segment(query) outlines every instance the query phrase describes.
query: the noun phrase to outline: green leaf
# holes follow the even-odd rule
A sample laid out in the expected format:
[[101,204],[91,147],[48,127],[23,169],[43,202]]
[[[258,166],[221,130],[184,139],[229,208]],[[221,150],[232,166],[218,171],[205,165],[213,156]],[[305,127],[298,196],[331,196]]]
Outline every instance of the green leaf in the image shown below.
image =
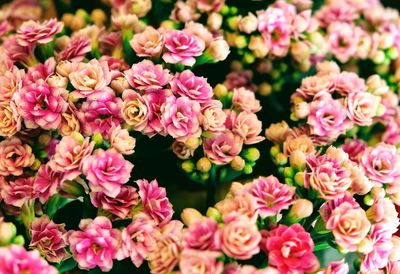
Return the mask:
[[77,262],[72,258],[71,258],[62,262],[56,266],[60,273],[64,273],[75,268],[77,266]]
[[48,218],[53,218],[57,211],[65,206],[69,203],[73,201],[73,199],[69,199],[62,196],[58,194],[51,196],[50,199],[47,201],[44,212],[50,217]]

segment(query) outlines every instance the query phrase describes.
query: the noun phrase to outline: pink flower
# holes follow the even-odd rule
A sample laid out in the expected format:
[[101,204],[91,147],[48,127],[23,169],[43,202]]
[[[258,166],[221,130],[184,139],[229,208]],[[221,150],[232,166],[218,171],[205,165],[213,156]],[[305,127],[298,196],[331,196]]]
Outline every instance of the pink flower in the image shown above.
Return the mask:
[[396,261],[394,262],[389,262],[385,269],[386,269],[387,273],[388,274],[396,274],[400,272],[400,261]]
[[181,96],[185,96],[192,100],[197,101],[201,103],[205,103],[211,100],[213,93],[211,86],[207,83],[207,79],[203,77],[197,77],[194,73],[189,70],[185,70],[172,79],[171,84],[171,88],[172,92],[176,94]]
[[92,156],[85,158],[82,165],[82,170],[89,182],[89,186],[93,192],[102,192],[109,197],[114,198],[120,193],[123,184],[129,181],[131,171],[133,168],[133,164],[123,158],[123,156],[114,150],[110,149],[106,151],[101,149],[97,149]]
[[17,138],[13,137],[0,142],[0,175],[5,176],[11,175],[18,176],[23,175],[23,168],[29,167],[34,163],[35,157],[32,152],[32,148],[27,144],[22,144],[21,140]]
[[316,16],[320,23],[321,27],[326,27],[333,23],[337,22],[341,22],[350,23],[359,17],[355,8],[354,5],[347,4],[347,1],[341,1],[337,3],[337,4],[333,2],[329,4],[322,7],[316,14]]
[[373,182],[379,184],[390,184],[395,182],[399,180],[400,176],[400,155],[397,151],[396,146],[381,143],[373,147],[368,147],[365,151],[361,157],[360,164],[368,178]]
[[124,259],[129,256],[133,263],[136,267],[140,267],[143,262],[148,256],[157,246],[157,240],[160,236],[160,232],[156,227],[155,222],[146,215],[142,213],[134,216],[132,220],[132,223],[122,230],[122,245],[120,254],[118,259]]
[[276,56],[281,57],[285,56],[287,53],[290,45],[291,33],[291,28],[290,24],[287,19],[283,10],[279,8],[269,7],[267,10],[258,12],[258,29],[261,33],[264,39],[267,48],[269,48],[271,53]]
[[132,48],[139,57],[152,57],[159,58],[164,47],[165,38],[163,34],[159,31],[148,25],[143,32],[135,34],[130,42]]
[[246,192],[253,196],[256,200],[257,207],[259,216],[264,218],[277,215],[281,210],[288,209],[293,202],[293,196],[295,193],[295,188],[284,184],[281,184],[276,177],[272,176],[266,177],[260,177],[245,185]]
[[68,44],[62,51],[58,53],[57,58],[58,62],[66,60],[76,62],[82,62],[85,57],[86,54],[91,51],[91,47],[90,40],[87,38],[82,36],[71,40]]
[[213,35],[208,28],[204,25],[200,23],[196,22],[187,22],[183,31],[185,34],[196,37],[198,42],[206,46],[207,47],[211,46],[210,45],[213,41],[217,41],[213,36]]
[[102,91],[92,95],[88,100],[83,103],[79,112],[78,117],[81,123],[82,131],[85,136],[90,136],[96,133],[100,133],[104,136],[108,135],[113,127],[118,126],[123,122],[121,111],[122,102],[121,98],[115,96],[115,94],[111,88],[105,87]]
[[115,149],[122,154],[127,155],[134,153],[135,144],[136,142],[135,138],[131,137],[127,129],[122,129],[121,126],[117,126],[112,128],[110,133],[108,137],[110,144],[111,148]]
[[18,30],[17,35],[17,39],[18,43],[22,46],[27,46],[37,44],[45,44],[51,42],[56,34],[62,31],[63,27],[63,23],[56,20],[58,19],[51,19],[45,21],[41,23],[33,21],[28,21],[23,23]]
[[60,173],[64,173],[65,180],[72,180],[81,174],[83,160],[87,157],[90,156],[94,148],[95,142],[90,142],[89,138],[78,140],[78,137],[68,136],[64,136],[61,140],[57,145],[55,149],[55,153],[50,160],[48,164],[53,170]]
[[166,34],[166,38],[165,47],[167,51],[162,56],[163,60],[168,63],[175,64],[180,63],[186,66],[192,66],[196,63],[195,57],[201,56],[204,49],[204,44],[198,42],[197,38],[195,36],[189,35],[182,31],[173,30],[175,31],[170,31]]
[[253,71],[249,70],[242,70],[238,71],[235,71],[231,72],[227,75],[225,80],[223,84],[227,87],[228,90],[232,90],[242,88],[242,87],[254,92],[256,90],[257,86],[252,82],[253,80]]
[[223,264],[221,261],[217,261],[217,258],[222,254],[218,252],[207,251],[203,251],[186,249],[181,253],[179,264],[180,274],[190,274],[198,272],[200,268],[202,274],[222,274],[223,270]]
[[163,226],[170,222],[173,212],[172,206],[167,197],[165,188],[159,187],[158,182],[154,180],[150,182],[144,179],[135,181],[139,187],[139,193],[142,203],[144,207],[144,212],[148,215],[155,221],[158,226]]
[[96,217],[94,220],[90,219],[84,219],[80,221],[79,227],[82,231],[69,231],[67,239],[72,253],[80,268],[85,269],[91,269],[97,266],[104,272],[111,270],[113,265],[113,261],[121,244],[121,236],[119,230],[113,229],[110,220],[105,217]]
[[183,140],[191,136],[199,137],[201,133],[200,123],[199,118],[200,120],[201,109],[200,104],[196,101],[194,101],[186,97],[182,97],[176,98],[175,96],[171,96],[167,98],[165,103],[162,107],[163,116],[162,117],[162,123],[169,135],[179,140]]
[[235,264],[231,263],[231,264],[226,265],[224,269],[224,274],[279,274],[278,270],[275,268],[268,266],[267,268],[259,269],[251,265],[243,265]]
[[348,96],[348,95],[361,92],[365,92],[367,89],[365,82],[365,80],[359,77],[356,73],[344,71],[334,77],[334,84],[335,90],[344,96]]
[[4,48],[8,58],[13,62],[20,62],[27,65],[31,65],[35,62],[34,53],[34,49],[33,45],[26,46],[22,46],[17,43],[17,41],[16,36],[11,36],[6,39],[2,45]]
[[201,0],[197,1],[191,0],[189,0],[189,3],[192,1],[192,4],[195,4],[198,10],[199,10],[202,12],[208,12],[206,13],[213,12],[219,12],[220,10],[223,6],[225,2],[225,0]]
[[253,113],[257,112],[262,109],[261,108],[260,103],[255,97],[255,93],[252,91],[243,87],[239,88],[237,88],[233,90],[232,104],[233,108],[239,111],[251,112]]
[[315,272],[319,267],[319,261],[313,253],[314,245],[309,233],[305,231],[303,227],[299,224],[295,224],[289,227],[284,225],[280,225],[267,233],[265,230],[265,237],[262,244],[265,252],[267,252],[269,265],[277,267],[278,271],[283,274],[292,273]]
[[36,197],[34,189],[34,181],[35,181],[34,177],[30,177],[26,178],[19,178],[14,181],[11,181],[2,183],[1,195],[5,203],[12,206],[20,208],[27,202],[35,199]]
[[203,104],[202,106],[200,120],[201,125],[204,131],[207,131],[216,134],[225,131],[225,123],[227,116],[225,112],[223,110],[223,106],[220,100],[211,100],[208,102]]
[[361,269],[362,272],[367,272],[372,271],[376,269],[380,269],[386,266],[388,262],[389,256],[393,247],[392,240],[391,242],[392,236],[392,231],[384,224],[376,224],[371,227],[371,232],[367,239],[372,242],[370,242],[371,247],[369,251],[362,260]]
[[210,159],[210,161],[218,165],[224,165],[232,161],[235,156],[239,155],[242,149],[243,143],[242,138],[228,130],[212,138],[206,138],[203,143],[203,147],[205,155]]
[[50,87],[47,83],[40,79],[35,83],[24,87],[16,94],[15,101],[18,106],[20,114],[24,119],[25,125],[29,128],[35,128],[40,127],[46,130],[55,129],[58,127],[61,122],[61,116],[67,109],[68,105],[66,101],[67,97],[67,90],[55,87]]
[[137,90],[142,93],[154,91],[161,89],[169,83],[171,79],[171,75],[169,74],[169,70],[165,69],[160,65],[155,65],[149,60],[144,60],[138,63],[134,64],[130,70],[125,71],[125,77],[128,82],[131,86]]
[[219,251],[221,250],[221,231],[217,223],[214,219],[210,218],[206,218],[197,221],[192,224],[190,224],[188,228],[183,231],[183,247],[187,249]]
[[262,130],[262,123],[258,119],[257,115],[253,113],[241,112],[238,114],[232,110],[228,119],[232,124],[230,128],[234,134],[239,135],[243,139],[243,143],[247,145],[255,144],[261,142],[266,138],[259,136]]
[[343,260],[340,261],[330,262],[324,270],[317,272],[317,274],[348,274],[349,272],[349,265]]
[[367,145],[363,140],[357,139],[347,139],[345,143],[341,147],[345,153],[346,152],[349,156],[349,159],[357,163],[361,160],[360,159],[364,152],[367,146]]
[[23,247],[16,245],[12,245],[5,247],[0,247],[0,273],[9,274],[33,273],[38,274],[57,274],[58,272],[56,268],[50,265],[42,258],[37,250],[30,251],[26,251]]
[[378,223],[384,225],[389,230],[393,233],[397,232],[400,222],[396,208],[393,202],[390,198],[386,198],[376,197],[372,206],[366,211],[368,219],[373,223]]
[[319,192],[321,198],[329,200],[342,197],[350,186],[352,182],[349,171],[342,166],[341,162],[332,157],[328,155],[324,155],[317,157],[314,155],[310,155],[307,159],[307,166],[310,172],[306,174],[305,187],[310,187],[314,190]]
[[[152,92],[143,96],[148,105],[149,110],[147,126],[143,129],[144,133],[151,137],[155,135],[156,133],[166,137],[167,134],[166,129],[163,124],[164,107],[167,99],[173,95],[166,90],[157,90],[159,91]],[[169,100],[173,101],[172,99]]]
[[323,221],[326,222],[328,221],[332,214],[333,210],[339,206],[344,203],[348,203],[353,208],[360,208],[360,206],[356,201],[350,192],[345,192],[345,193],[342,197],[327,201],[322,205],[319,211],[320,214]]
[[356,54],[359,37],[359,32],[357,31],[355,26],[350,24],[346,23],[335,22],[328,27],[328,32],[327,36],[329,48],[332,53],[340,62],[344,63],[348,61]]
[[161,232],[162,234],[157,239],[155,248],[152,250],[147,258],[150,270],[152,274],[162,274],[171,272],[179,262],[179,258],[182,248],[180,241],[180,237],[182,230],[183,224],[178,221],[172,221],[164,227]]
[[367,218],[365,211],[359,207],[354,208],[352,204],[346,202],[341,204],[332,211],[331,215],[326,224],[326,229],[332,230],[335,240],[338,245],[343,251],[352,252],[357,250],[357,246],[367,235],[370,229],[371,225]]
[[53,170],[48,163],[46,164],[42,164],[39,169],[36,177],[34,183],[34,191],[38,197],[41,203],[43,204],[52,196],[57,193],[59,187],[65,179],[64,174]]
[[334,85],[333,77],[329,75],[322,75],[324,76],[317,75],[313,75],[315,76],[310,76],[302,79],[301,85],[292,96],[291,98],[292,102],[295,97],[299,96],[305,99],[311,99],[313,98],[320,93],[326,92],[329,93],[333,92],[335,86]]
[[101,208],[101,209],[114,215],[119,219],[125,219],[132,214],[132,210],[139,202],[139,197],[137,193],[135,188],[130,186],[122,186],[120,191],[117,196],[113,198],[108,196],[102,192],[94,192],[90,193],[91,203],[97,208]]
[[200,16],[200,14],[196,12],[196,7],[189,2],[190,1],[186,2],[178,0],[174,5],[174,9],[171,12],[170,19],[180,22],[184,23],[192,21],[196,21]]
[[39,80],[41,79],[42,80],[47,81],[48,78],[54,74],[56,63],[53,57],[47,59],[44,64],[41,63],[29,68],[28,72],[24,78],[23,79],[23,84],[24,86],[31,85],[35,83]]
[[65,237],[66,237],[66,231],[64,227],[64,224],[60,225],[56,224],[52,221],[51,221],[47,215],[43,215],[41,218],[36,219],[32,222],[30,227],[29,232],[31,238],[30,247],[33,247],[39,250],[40,253],[50,262],[55,263],[59,263],[63,260],[69,257],[66,248],[67,245]]
[[[226,198],[218,202],[215,207],[220,213],[223,219],[224,219],[233,213],[246,216],[251,220],[254,221],[258,218],[258,207],[257,201],[252,195],[245,193],[241,193],[237,195],[235,194],[230,198]],[[241,189],[245,187],[241,185]]]
[[260,251],[259,245],[261,240],[261,235],[255,223],[250,221],[247,217],[239,215],[235,216],[231,216],[231,218],[227,218],[225,225],[222,229],[221,235],[222,243],[222,249],[224,253],[230,257],[241,260],[249,259]]
[[336,139],[339,135],[344,133],[352,127],[352,123],[346,119],[346,111],[344,107],[340,101],[332,98],[330,94],[326,93],[320,93],[313,101],[310,106],[310,112],[308,117],[307,122],[310,126],[312,134],[319,136],[325,136],[331,140]]
[[110,84],[111,80],[111,74],[107,62],[100,62],[96,59],[92,59],[89,63],[73,63],[71,72],[68,76],[71,84],[77,90],[72,93],[77,98],[85,98],[92,95],[101,90]]

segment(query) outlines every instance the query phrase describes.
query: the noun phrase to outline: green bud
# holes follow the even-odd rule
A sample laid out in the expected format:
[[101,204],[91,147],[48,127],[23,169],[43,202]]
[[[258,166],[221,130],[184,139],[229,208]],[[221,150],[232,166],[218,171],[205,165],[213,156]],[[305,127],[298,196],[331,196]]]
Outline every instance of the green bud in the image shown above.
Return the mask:
[[293,186],[293,180],[290,178],[285,178],[285,184],[290,185],[288,186]]
[[374,198],[369,194],[367,195],[365,195],[363,199],[365,205],[372,206],[374,202]]
[[277,164],[282,166],[287,164],[288,160],[288,158],[285,154],[281,153],[279,153],[277,154],[275,159]]
[[304,186],[304,172],[297,172],[294,177],[294,181],[297,185],[302,186]]
[[399,53],[397,49],[398,48],[390,48],[387,52],[387,56],[392,60],[397,59],[399,55]]
[[221,8],[220,13],[223,15],[228,15],[228,14],[230,11],[229,7],[226,5],[225,5]]
[[280,153],[280,149],[279,146],[275,145],[276,146],[272,146],[270,150],[270,154],[273,158],[277,158],[275,157],[279,154],[277,153]]
[[290,167],[285,167],[284,170],[284,177],[292,179],[294,177],[295,173],[294,169]]
[[244,167],[243,172],[246,174],[251,174],[253,172],[253,168],[251,167],[252,166],[246,163]]
[[206,213],[206,216],[214,219],[218,222],[221,222],[222,220],[220,212],[215,208],[213,207],[209,207]]
[[182,170],[183,170],[187,173],[192,173],[194,171],[195,167],[194,163],[192,162],[194,161],[188,160],[184,160],[186,161],[182,162],[181,166]]
[[229,12],[234,15],[238,13],[238,8],[234,6],[232,7],[230,7]]
[[25,244],[25,240],[22,235],[19,235],[15,237],[13,241],[14,244],[22,246]]
[[257,161],[260,157],[260,152],[257,148],[253,147],[247,149],[242,153],[242,157],[247,160],[253,162]]
[[92,141],[94,141],[95,142],[97,146],[101,146],[102,145],[104,140],[101,134],[99,133],[97,133],[92,136]]

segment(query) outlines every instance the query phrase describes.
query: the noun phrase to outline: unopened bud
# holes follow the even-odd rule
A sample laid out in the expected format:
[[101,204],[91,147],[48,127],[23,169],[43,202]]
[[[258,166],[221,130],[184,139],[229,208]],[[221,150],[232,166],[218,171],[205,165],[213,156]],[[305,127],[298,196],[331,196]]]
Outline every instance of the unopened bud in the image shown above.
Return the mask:
[[194,137],[190,137],[184,142],[186,147],[192,150],[194,150],[200,145],[199,138]]
[[206,216],[214,219],[218,222],[222,221],[221,220],[221,215],[219,211],[215,208],[213,207],[209,207],[206,213]]
[[205,173],[209,171],[211,169],[212,165],[211,161],[207,158],[205,157],[203,157],[199,159],[196,164],[196,169],[201,172]]
[[238,171],[239,171],[243,170],[245,166],[245,162],[243,158],[239,156],[235,156],[231,162],[230,164],[233,170]]
[[265,135],[267,139],[275,143],[279,143],[283,142],[286,138],[287,133],[289,132],[289,128],[288,124],[284,121],[283,121],[279,123],[274,123],[269,126],[265,131]]
[[290,155],[289,160],[290,166],[291,166],[299,170],[304,170],[306,163],[306,156],[303,151],[298,150],[294,150]]
[[249,34],[257,30],[258,22],[257,17],[252,13],[250,13],[246,16],[242,17],[239,21],[238,27],[240,31],[245,33]]
[[98,146],[102,145],[104,140],[102,134],[100,133],[95,133],[92,137],[92,141],[94,141]]
[[234,40],[234,43],[237,48],[241,49],[246,47],[247,45],[247,41],[245,36],[243,35],[237,35]]
[[306,199],[299,199],[295,200],[289,211],[288,216],[291,218],[295,218],[299,220],[309,217],[313,212],[313,206],[312,202]]
[[275,159],[277,164],[282,166],[286,164],[287,164],[288,160],[288,157],[283,153],[279,153],[277,154]]
[[216,31],[220,29],[223,21],[223,18],[221,14],[214,12],[209,15],[207,21],[207,25],[212,31]]
[[107,17],[104,11],[100,9],[95,9],[91,12],[91,16],[90,16],[93,22],[98,26],[103,26],[107,18]]
[[64,24],[66,27],[70,27],[74,19],[75,19],[73,14],[69,13],[64,13],[61,19],[61,20]]
[[181,166],[182,170],[183,170],[188,173],[192,173],[193,172],[195,167],[193,162],[190,160],[185,160],[187,161],[182,162]]
[[25,244],[25,240],[23,236],[21,235],[19,235],[15,237],[13,241],[13,245],[14,244],[22,246]]
[[271,157],[276,158],[276,157],[278,154],[279,152],[280,154],[280,150],[279,146],[276,145],[271,147],[270,152]]
[[217,84],[213,90],[214,94],[217,98],[222,98],[226,96],[228,92],[227,88],[225,88],[227,87],[221,84]]
[[250,174],[254,171],[253,170],[252,166],[247,163],[246,163],[243,170],[244,174]]
[[239,21],[238,19],[239,19],[236,15],[235,17],[231,17],[227,19],[227,24],[231,30],[237,30]]
[[73,31],[77,31],[85,27],[87,23],[86,24],[85,18],[79,15],[75,15],[71,23],[70,27]]
[[258,87],[258,93],[262,96],[266,96],[270,95],[272,91],[272,86],[268,83],[265,82],[261,83]]
[[295,174],[295,172],[293,168],[291,167],[285,167],[283,173],[285,178],[293,178]]
[[37,171],[35,170],[39,170],[39,169],[41,165],[41,161],[39,159],[35,159],[31,167],[30,166],[31,170]]
[[48,134],[41,134],[38,139],[39,144],[41,147],[45,147],[49,145],[52,139],[50,135]]
[[305,173],[303,172],[297,172],[294,177],[294,181],[297,185],[302,186],[304,186],[305,177]]
[[189,226],[194,223],[204,218],[200,212],[195,209],[191,208],[185,208],[181,214],[181,218],[183,222],[186,226]]
[[2,222],[0,219],[0,246],[4,246],[9,244],[14,238],[16,235],[16,228],[14,224],[10,222]]
[[254,146],[243,151],[242,155],[244,159],[248,160],[249,161],[253,162],[257,161],[260,157],[260,151],[256,148]]

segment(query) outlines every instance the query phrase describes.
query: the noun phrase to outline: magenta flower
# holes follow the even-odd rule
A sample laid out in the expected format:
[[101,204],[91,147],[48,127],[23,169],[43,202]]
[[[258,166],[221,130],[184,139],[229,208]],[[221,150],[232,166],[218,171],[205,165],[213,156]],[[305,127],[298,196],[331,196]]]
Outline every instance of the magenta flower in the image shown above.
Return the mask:
[[213,95],[213,92],[211,87],[208,83],[206,78],[202,77],[198,77],[194,75],[194,73],[189,70],[185,70],[177,75],[176,77],[172,79],[171,84],[171,88],[172,92],[176,94],[181,96],[185,96],[192,100],[197,101],[200,103],[204,103],[210,101]]
[[91,47],[90,40],[85,37],[81,36],[74,39],[72,39],[64,49],[55,56],[57,56],[57,60],[58,62],[66,60],[76,62],[82,62],[85,57],[86,53],[90,52],[92,48]]
[[43,204],[52,196],[57,193],[57,191],[60,186],[65,179],[64,174],[53,170],[48,163],[40,166],[36,177],[34,183],[34,191],[38,197],[41,203]]
[[148,216],[142,213],[134,216],[132,220],[132,223],[122,230],[122,246],[120,251],[117,257],[120,260],[130,257],[131,261],[136,267],[140,267],[145,259],[147,258],[151,251],[152,251],[157,247],[156,240],[160,237],[160,233],[154,221]]
[[359,162],[367,146],[367,145],[363,140],[359,139],[347,139],[346,141],[341,147],[345,153],[346,152],[349,156],[349,159],[357,163]]
[[144,179],[135,181],[139,187],[139,194],[144,208],[144,212],[152,218],[156,223],[158,225],[162,227],[169,223],[172,217],[173,213],[172,206],[167,197],[165,188],[158,186],[158,181],[154,180],[150,182]]
[[207,157],[212,162],[219,165],[224,165],[232,161],[234,157],[240,154],[243,145],[243,141],[241,137],[235,134],[228,130],[212,138],[206,138],[203,143],[204,152]]
[[63,23],[56,20],[58,19],[51,19],[45,21],[41,23],[33,21],[28,21],[23,23],[18,30],[17,35],[17,39],[18,43],[22,46],[27,46],[37,44],[45,44],[51,42],[56,34],[62,31],[63,27]]
[[47,81],[47,80],[50,76],[54,74],[56,63],[53,57],[48,59],[47,59],[45,63],[43,64],[41,63],[32,67],[28,68],[28,72],[26,75],[23,79],[23,85],[25,86],[34,84],[36,82],[41,79],[42,80]]
[[130,186],[122,186],[120,191],[118,195],[113,198],[108,196],[102,192],[94,192],[90,193],[91,203],[97,208],[101,208],[101,209],[114,215],[119,219],[125,219],[132,214],[132,210],[139,202],[139,197],[137,193],[135,188]]
[[183,247],[187,249],[219,251],[221,250],[221,231],[217,223],[214,219],[210,218],[205,218],[204,220],[202,219],[192,224],[186,229],[185,228],[182,237],[183,243]]
[[167,98],[165,103],[162,107],[163,116],[161,121],[168,134],[175,138],[179,140],[185,139],[191,136],[199,137],[201,133],[200,122],[201,108],[199,103],[190,99],[186,97],[182,97],[176,98],[175,96],[171,96]]
[[349,272],[349,265],[343,260],[340,261],[330,262],[325,269],[317,272],[317,274],[348,274]]
[[34,185],[35,177],[29,177],[27,178],[19,178],[14,181],[4,182],[1,187],[1,195],[5,203],[9,205],[20,208],[27,202],[35,199],[37,195],[35,193],[34,189]]
[[114,198],[120,193],[122,185],[128,182],[130,177],[130,174],[133,168],[133,164],[126,160],[124,158],[121,154],[111,149],[105,151],[101,149],[97,149],[92,156],[87,157],[83,160],[82,169],[83,172],[89,182],[89,186],[93,192],[102,192],[109,197]]
[[37,250],[31,251],[26,251],[23,247],[15,245],[11,245],[6,247],[0,247],[0,273],[9,274],[33,273],[38,274],[57,274],[58,272],[56,268],[50,265],[42,258]]
[[184,249],[181,255],[179,263],[180,274],[192,274],[197,269],[201,269],[202,274],[223,274],[223,263],[217,260],[218,257],[222,255],[222,254],[218,252]]
[[63,223],[62,225],[56,224],[46,215],[43,215],[42,217],[34,220],[31,224],[29,231],[31,238],[30,247],[38,249],[41,254],[50,262],[55,263],[59,263],[63,260],[69,257],[66,248],[67,245],[66,240],[66,231]]
[[361,266],[361,271],[366,272],[372,271],[378,269],[380,269],[386,266],[388,262],[389,256],[393,248],[392,240],[392,233],[391,229],[386,226],[386,224],[376,224],[371,227],[371,232],[368,238],[371,242],[371,247],[369,251],[365,256],[362,261]]
[[82,231],[69,231],[67,240],[70,246],[71,251],[80,268],[85,269],[92,269],[97,266],[104,272],[111,270],[113,265],[113,259],[116,258],[117,252],[121,244],[121,238],[120,231],[116,229],[113,229],[110,220],[105,217],[96,217],[94,220],[90,219],[84,219],[80,221],[79,227]]
[[165,69],[160,65],[155,65],[149,60],[144,60],[140,62],[132,65],[132,68],[124,72],[126,79],[131,86],[140,92],[143,93],[154,91],[161,89],[165,86],[170,82],[172,76],[169,74],[169,70]]
[[164,61],[168,63],[175,64],[180,63],[186,66],[193,66],[196,61],[195,57],[201,56],[204,49],[204,44],[199,42],[195,36],[187,34],[182,31],[173,30],[168,32],[166,36],[165,46],[166,50],[162,57]]
[[24,119],[25,125],[29,128],[35,128],[40,127],[46,130],[57,129],[62,119],[62,114],[68,109],[67,98],[67,90],[55,87],[51,87],[43,80],[41,79],[30,85],[25,86],[16,94],[15,101],[19,108],[19,112]]
[[264,218],[277,215],[281,210],[288,209],[293,202],[293,197],[295,193],[295,188],[291,186],[280,183],[276,177],[272,176],[266,177],[260,177],[245,185],[246,192],[253,196],[256,200],[256,206],[258,210],[259,215]]
[[395,146],[381,143],[373,147],[368,147],[365,151],[361,157],[360,163],[365,173],[370,180],[375,183],[382,184],[390,184],[396,182],[400,177],[400,155]]
[[280,225],[272,230],[270,231],[265,231],[265,238],[263,239],[262,246],[264,250],[268,255],[268,259],[269,265],[277,267],[280,273],[292,273],[315,272],[319,267],[319,262],[317,258],[313,253],[314,245],[309,233],[305,231],[303,227],[299,224],[295,224],[289,227],[284,225]]

